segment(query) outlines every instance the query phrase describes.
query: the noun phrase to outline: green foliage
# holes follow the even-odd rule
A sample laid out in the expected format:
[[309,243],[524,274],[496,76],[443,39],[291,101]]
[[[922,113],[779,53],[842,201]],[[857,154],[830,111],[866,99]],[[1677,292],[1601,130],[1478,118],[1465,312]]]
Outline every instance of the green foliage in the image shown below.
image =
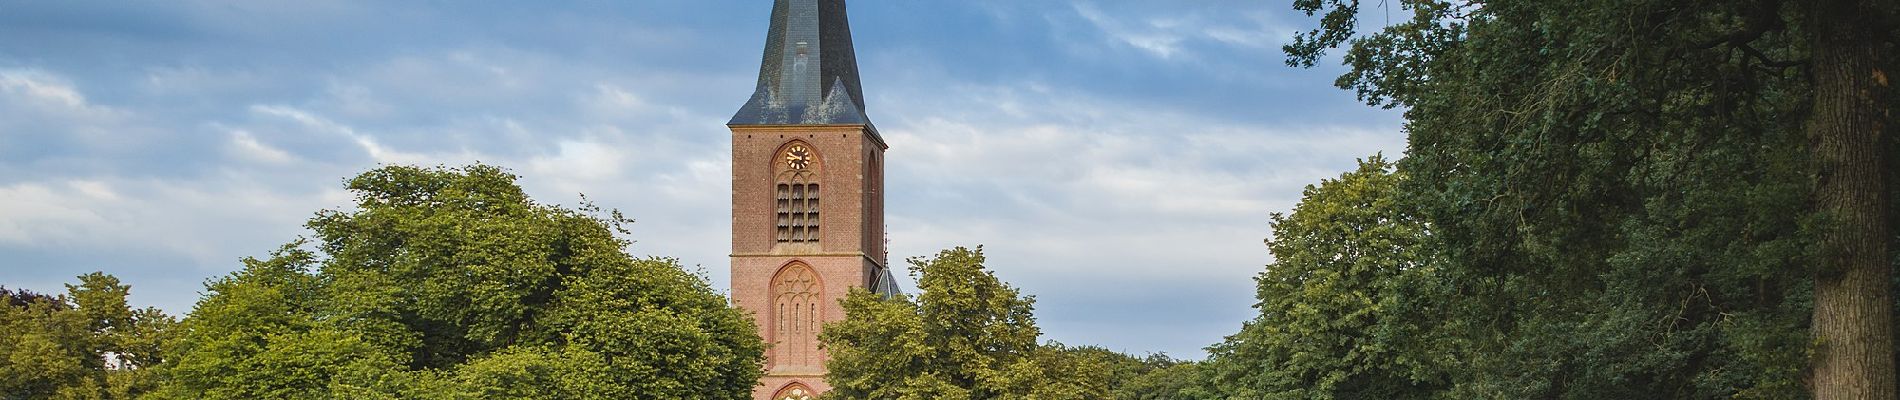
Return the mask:
[[133,399],[153,390],[157,381],[148,368],[162,362],[165,356],[155,344],[163,340],[174,321],[154,308],[131,310],[126,301],[130,288],[111,275],[93,273],[79,276],[79,285],[67,285],[68,295],[56,297],[0,288],[0,353],[0,399]]
[[183,325],[185,333],[170,343],[177,359],[167,367],[163,398],[224,399],[275,398],[557,399],[640,398],[747,398],[760,373],[764,346],[748,318],[672,259],[630,257],[622,250],[630,243],[613,235],[629,222],[616,213],[602,219],[591,205],[576,211],[532,202],[514,183],[515,177],[495,167],[478,165],[457,169],[392,166],[370,171],[348,181],[358,198],[355,211],[322,211],[308,222],[315,240],[289,243],[266,259],[247,259],[245,269],[207,284],[205,295]]
[[1260,316],[1245,325],[1241,332],[1210,348],[1213,357],[1204,368],[1225,395],[1240,398],[1302,399],[1361,398],[1428,398],[1444,374],[1433,361],[1443,356],[1417,341],[1426,333],[1420,328],[1431,316],[1421,313],[1415,299],[1421,298],[1420,285],[1434,276],[1424,245],[1428,239],[1426,225],[1402,209],[1397,192],[1404,175],[1393,172],[1393,164],[1378,156],[1362,161],[1357,170],[1306,188],[1303,199],[1290,214],[1272,215],[1273,236],[1267,243],[1275,259],[1257,279]]
[[559,341],[586,351],[592,357],[604,358],[603,366],[615,371],[613,383],[637,393],[710,393],[715,390],[746,398],[759,377],[764,347],[750,319],[726,304],[724,297],[716,296],[701,278],[684,272],[675,259],[642,259],[627,263],[603,263],[582,276],[570,278],[546,324],[563,333]]
[[[1295,8],[1320,17],[1319,26],[1288,44],[1289,64],[1312,66],[1331,48],[1349,47],[1342,60],[1352,69],[1337,82],[1371,104],[1406,108],[1409,145],[1393,200],[1409,223],[1351,226],[1355,211],[1336,210],[1324,220],[1292,222],[1369,246],[1354,254],[1327,243],[1289,241],[1276,220],[1276,262],[1262,277],[1262,317],[1220,348],[1230,363],[1303,366],[1269,372],[1215,371],[1247,388],[1368,387],[1346,383],[1361,375],[1422,384],[1417,395],[1453,398],[1800,398],[1806,395],[1817,227],[1833,229],[1814,205],[1816,169],[1806,128],[1813,99],[1810,34],[1821,24],[1886,22],[1887,49],[1900,41],[1893,25],[1894,3],[1870,9],[1866,21],[1813,19],[1812,8],[1801,2],[1621,0],[1475,2],[1403,0],[1392,4],[1410,17],[1361,35],[1354,0],[1297,0]],[[1383,277],[1354,274],[1404,250],[1419,266]],[[1430,237],[1411,246],[1365,236],[1408,224]],[[1299,279],[1275,270],[1289,263],[1324,265],[1327,272]],[[1289,392],[1291,397],[1345,397],[1341,392]],[[1288,251],[1337,256],[1334,260],[1288,257]],[[1900,66],[1890,50],[1882,68]],[[1339,279],[1350,284],[1320,284],[1309,279]]]
[[73,392],[99,392],[98,375],[102,375],[103,361],[91,349],[94,339],[88,327],[94,322],[86,318],[85,314],[74,310],[65,297],[51,299],[39,298],[25,305],[0,308],[0,342],[0,392],[8,398],[51,398],[58,394],[62,397],[76,397]]
[[940,252],[934,259],[911,258],[911,271],[919,277],[919,294],[914,298],[903,294],[891,298],[856,289],[843,301],[845,320],[827,324],[820,338],[829,353],[827,382],[835,388],[825,396],[836,399],[1107,399],[1111,370],[1097,361],[1097,354],[1056,344],[1038,345],[1032,298],[1024,296],[985,269],[982,250],[958,247]]
[[1223,399],[1211,381],[1210,373],[1205,371],[1205,362],[1171,362],[1165,365],[1153,365],[1154,368],[1128,379],[1115,381],[1115,399],[1122,400],[1206,400]]
[[596,377],[614,373],[614,368],[603,355],[578,348],[571,347],[563,351],[512,348],[460,367],[454,376],[465,391],[465,398],[478,399],[520,399],[525,400],[552,399],[618,398],[625,393],[643,393],[622,383],[599,379]]
[[1066,353],[1071,362],[1094,366],[1107,382],[1110,398],[1120,400],[1188,400],[1216,398],[1208,380],[1203,377],[1200,363],[1177,360],[1163,354],[1152,354],[1142,357],[1138,357],[1093,346],[1068,347],[1055,343],[1049,343],[1045,348]]
[[357,333],[339,328],[316,313],[321,296],[319,278],[307,272],[316,261],[314,253],[299,249],[295,243],[283,247],[266,260],[246,259],[244,269],[206,283],[206,293],[188,317],[180,323],[181,334],[169,345],[175,358],[162,368],[167,379],[158,398],[197,399],[308,399],[329,398],[332,384],[346,384],[342,376],[371,376],[398,369],[397,355],[377,348]]

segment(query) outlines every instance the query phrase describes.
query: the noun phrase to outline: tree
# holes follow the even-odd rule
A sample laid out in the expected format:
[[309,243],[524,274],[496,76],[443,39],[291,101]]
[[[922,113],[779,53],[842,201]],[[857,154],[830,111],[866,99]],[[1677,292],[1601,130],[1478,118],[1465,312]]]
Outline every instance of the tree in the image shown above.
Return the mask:
[[130,288],[111,275],[92,273],[79,276],[79,285],[67,285],[68,295],[49,296],[22,290],[0,290],[0,347],[0,398],[111,399],[132,399],[151,391],[156,383],[148,368],[162,362],[163,354],[152,344],[162,341],[173,320],[153,308],[133,310],[125,302]]
[[1159,366],[1125,381],[1116,381],[1115,399],[1122,400],[1212,400],[1223,399],[1213,387],[1207,373],[1203,370],[1205,364],[1200,362],[1177,362],[1164,366]]
[[1360,162],[1359,169],[1315,186],[1309,185],[1292,213],[1272,215],[1273,237],[1266,242],[1275,259],[1257,278],[1260,315],[1245,325],[1241,332],[1210,348],[1212,356],[1207,369],[1224,393],[1239,398],[1331,399],[1336,398],[1428,398],[1443,382],[1440,366],[1432,365],[1427,348],[1413,341],[1423,335],[1421,314],[1410,312],[1422,291],[1417,288],[1432,271],[1426,255],[1426,225],[1403,209],[1397,192],[1404,175],[1393,172],[1393,164],[1376,155]]
[[1900,4],[1870,0],[1681,2],[1653,0],[1533,1],[1401,1],[1411,18],[1364,36],[1356,33],[1358,0],[1295,0],[1296,9],[1323,14],[1320,28],[1300,34],[1287,48],[1290,64],[1312,66],[1329,50],[1350,43],[1340,86],[1357,90],[1369,104],[1406,108],[1411,147],[1400,169],[1411,176],[1404,192],[1444,245],[1443,280],[1466,299],[1459,336],[1475,365],[1456,384],[1459,394],[1488,397],[1789,397],[1804,387],[1816,398],[1894,399],[1891,202],[1891,86]]
[[455,169],[391,166],[369,171],[348,181],[358,200],[354,211],[321,211],[307,223],[315,240],[291,242],[265,259],[247,259],[245,269],[207,284],[206,294],[183,323],[185,333],[171,343],[178,360],[167,367],[164,397],[215,399],[258,398],[663,398],[747,398],[761,371],[763,344],[748,318],[672,258],[634,258],[625,253],[626,220],[616,212],[604,217],[591,204],[576,210],[534,203],[500,167],[477,165]]
[[244,259],[245,268],[228,276],[208,281],[205,294],[180,324],[181,334],[168,345],[175,358],[164,367],[165,383],[157,397],[180,399],[311,399],[332,397],[333,386],[357,385],[391,371],[401,371],[396,352],[376,347],[359,334],[336,326],[318,312],[322,298],[319,277],[308,272],[317,256],[293,243],[277,250],[269,259]]
[[1140,357],[1093,346],[1058,347],[1079,363],[1104,367],[1106,371],[1106,382],[1112,399],[1123,400],[1180,400],[1217,399],[1208,381],[1202,374],[1199,363],[1174,359],[1164,353],[1153,353]]
[[827,382],[835,388],[825,396],[841,399],[1079,399],[1107,398],[1109,370],[1066,346],[1055,343],[1038,346],[1039,329],[1034,325],[1033,298],[1024,296],[986,270],[981,246],[973,250],[961,247],[940,252],[933,258],[910,258],[911,272],[919,277],[919,294],[888,297],[856,289],[843,300],[846,319],[826,325],[819,338],[829,353]]
[[92,323],[83,313],[76,311],[68,298],[25,295],[26,305],[0,308],[0,357],[0,394],[7,398],[95,398],[102,389],[103,359],[90,350],[96,341],[87,327]]
[[1811,56],[1812,110],[1804,124],[1819,181],[1815,192],[1816,210],[1833,226],[1820,230],[1815,284],[1813,329],[1817,344],[1813,375],[1816,399],[1898,399],[1894,351],[1892,223],[1888,167],[1892,155],[1893,98],[1886,71],[1900,71],[1900,63],[1891,58],[1900,36],[1900,5],[1872,0],[1823,0],[1814,2],[1807,13]]

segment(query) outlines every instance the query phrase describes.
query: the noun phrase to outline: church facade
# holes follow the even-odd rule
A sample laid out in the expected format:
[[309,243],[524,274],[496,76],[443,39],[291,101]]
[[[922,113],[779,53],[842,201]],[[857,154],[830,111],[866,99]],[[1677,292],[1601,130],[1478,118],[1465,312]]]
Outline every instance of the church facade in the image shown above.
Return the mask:
[[831,388],[824,382],[826,354],[816,339],[824,323],[844,318],[840,300],[854,287],[892,295],[897,290],[887,263],[883,215],[883,169],[886,144],[866,115],[844,0],[775,0],[756,91],[728,123],[732,136],[732,302],[751,312],[768,346],[766,371],[752,398],[777,400],[814,398]]

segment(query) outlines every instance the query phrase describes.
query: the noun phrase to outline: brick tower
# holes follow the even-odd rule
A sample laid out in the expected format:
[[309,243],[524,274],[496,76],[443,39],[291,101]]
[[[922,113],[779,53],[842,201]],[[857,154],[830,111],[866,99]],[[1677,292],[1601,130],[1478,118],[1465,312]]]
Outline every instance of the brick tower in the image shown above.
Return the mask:
[[735,304],[753,313],[762,337],[768,342],[766,373],[752,398],[778,400],[811,398],[831,388],[824,381],[826,355],[816,340],[823,323],[844,318],[840,300],[853,288],[866,288],[878,293],[895,293],[896,287],[887,268],[883,237],[883,155],[887,146],[867,118],[843,0],[775,0],[756,91],[728,124],[732,134],[732,297]]

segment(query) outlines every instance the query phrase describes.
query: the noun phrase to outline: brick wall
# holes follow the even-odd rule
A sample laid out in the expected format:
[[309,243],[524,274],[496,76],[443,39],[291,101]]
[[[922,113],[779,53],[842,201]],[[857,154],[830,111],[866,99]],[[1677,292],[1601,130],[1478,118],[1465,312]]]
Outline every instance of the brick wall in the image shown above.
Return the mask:
[[[843,319],[842,306],[837,302],[854,287],[866,287],[872,284],[884,262],[882,159],[885,145],[875,132],[862,126],[733,126],[732,131],[732,302],[752,313],[768,344],[782,347],[768,351],[767,375],[755,391],[754,399],[765,399],[789,383],[803,383],[821,394],[830,387],[822,381],[822,363],[781,362],[776,354],[784,354],[785,335],[775,330],[773,278],[793,262],[804,262],[818,275],[822,288],[819,318],[827,322]],[[786,168],[781,152],[791,143],[803,143],[814,151],[816,163],[810,168],[822,190],[819,212],[821,229],[818,243],[779,243],[776,238],[776,185]],[[812,340],[807,351],[820,352]]]

